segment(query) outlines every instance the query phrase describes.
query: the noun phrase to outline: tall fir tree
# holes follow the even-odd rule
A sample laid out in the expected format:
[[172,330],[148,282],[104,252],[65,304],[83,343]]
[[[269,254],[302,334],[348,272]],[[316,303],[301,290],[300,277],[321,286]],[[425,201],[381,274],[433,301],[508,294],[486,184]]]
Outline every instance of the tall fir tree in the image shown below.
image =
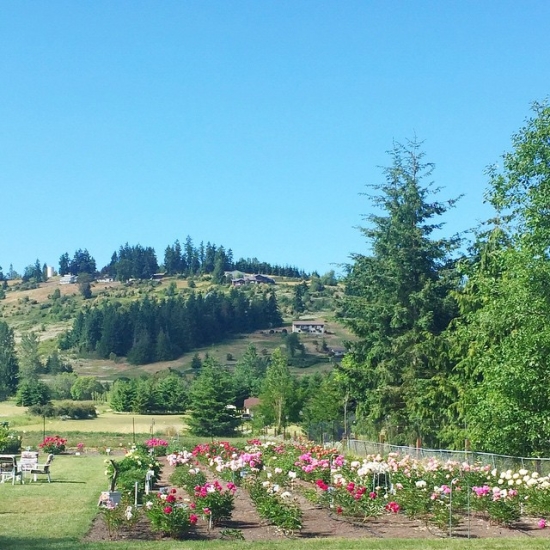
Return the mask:
[[18,359],[15,350],[14,332],[5,321],[0,321],[0,400],[4,399],[14,394],[17,388],[19,371]]
[[384,169],[385,183],[371,186],[375,193],[369,196],[376,213],[366,216],[369,226],[361,228],[370,249],[370,254],[353,254],[345,281],[345,295],[342,302],[342,321],[358,339],[349,344],[351,353],[343,365],[343,371],[354,388],[352,397],[357,403],[357,416],[366,432],[375,438],[383,429],[392,430],[403,444],[428,433],[435,439],[439,426],[433,426],[432,412],[415,407],[424,384],[439,372],[447,367],[434,351],[434,339],[445,330],[457,312],[450,293],[457,285],[452,254],[459,244],[458,238],[435,238],[434,233],[443,224],[433,222],[455,204],[455,199],[443,203],[433,199],[440,189],[424,181],[432,176],[433,164],[425,162],[419,144],[416,140],[403,145],[396,143],[390,153],[392,164]]

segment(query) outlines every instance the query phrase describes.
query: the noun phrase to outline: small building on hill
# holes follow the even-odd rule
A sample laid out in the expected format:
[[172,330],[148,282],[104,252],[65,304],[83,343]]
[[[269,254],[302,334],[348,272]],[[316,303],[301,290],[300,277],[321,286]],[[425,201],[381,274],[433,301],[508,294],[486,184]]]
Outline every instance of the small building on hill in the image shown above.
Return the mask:
[[77,276],[69,274],[62,276],[59,281],[59,284],[75,284],[77,281]]
[[272,278],[262,274],[255,274],[251,275],[246,275],[230,279],[232,286],[241,286],[249,284],[276,284],[275,280]]
[[292,332],[296,333],[325,334],[325,323],[317,321],[292,321]]

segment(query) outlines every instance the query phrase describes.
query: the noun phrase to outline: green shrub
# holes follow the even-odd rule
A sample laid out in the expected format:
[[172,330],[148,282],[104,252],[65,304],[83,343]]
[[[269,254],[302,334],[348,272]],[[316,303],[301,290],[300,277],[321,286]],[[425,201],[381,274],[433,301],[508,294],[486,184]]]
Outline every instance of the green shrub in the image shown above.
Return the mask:
[[14,431],[9,429],[8,425],[0,426],[0,453],[7,454],[15,454],[20,452],[21,446],[21,435]]
[[94,404],[68,401],[55,405],[49,403],[42,405],[32,405],[28,410],[30,414],[37,416],[44,416],[49,418],[58,417],[68,417],[71,419],[88,419],[97,417],[97,412]]

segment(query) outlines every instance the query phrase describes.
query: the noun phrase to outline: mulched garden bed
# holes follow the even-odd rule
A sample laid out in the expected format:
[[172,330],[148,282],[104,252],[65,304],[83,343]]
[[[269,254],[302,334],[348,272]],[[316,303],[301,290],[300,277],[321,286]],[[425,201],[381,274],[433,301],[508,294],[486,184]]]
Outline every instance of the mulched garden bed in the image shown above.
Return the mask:
[[[411,520],[402,514],[385,514],[362,523],[352,522],[312,503],[303,496],[298,494],[298,500],[303,512],[303,529],[295,534],[295,538],[351,538],[399,538],[430,539],[447,538],[447,534],[439,531],[433,526],[427,527],[423,522]],[[240,488],[236,491],[234,501],[235,507],[230,521],[225,521],[209,530],[204,522],[199,522],[194,531],[188,533],[186,538],[190,540],[204,540],[242,538],[247,541],[281,540],[286,535],[260,518],[246,490]],[[550,538],[550,529],[539,529],[536,519],[524,519],[508,528],[490,523],[486,518],[473,514],[469,517],[463,517],[460,525],[453,529],[453,538],[488,538],[511,537],[522,538],[541,537]],[[122,528],[113,538],[120,540],[163,540],[162,535],[152,531],[148,520],[143,515],[131,530]],[[102,515],[98,514],[84,540],[89,541],[110,540],[108,530]],[[159,487],[170,486],[169,478],[175,467],[169,465],[165,458],[161,458],[163,469]],[[178,490],[182,496],[187,497],[182,490]]]

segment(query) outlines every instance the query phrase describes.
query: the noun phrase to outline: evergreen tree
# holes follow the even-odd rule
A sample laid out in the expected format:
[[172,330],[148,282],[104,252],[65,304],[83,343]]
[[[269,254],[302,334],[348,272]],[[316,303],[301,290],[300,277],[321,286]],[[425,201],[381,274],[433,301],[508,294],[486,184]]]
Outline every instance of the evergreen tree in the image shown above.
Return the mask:
[[385,183],[373,186],[375,193],[371,200],[381,213],[367,216],[370,226],[361,229],[369,244],[371,255],[353,254],[346,278],[342,320],[358,339],[350,344],[351,354],[343,366],[353,384],[354,397],[359,404],[357,413],[369,435],[375,437],[381,429],[391,425],[401,433],[401,442],[409,442],[427,434],[437,438],[438,426],[432,426],[432,410],[429,417],[422,416],[423,409],[414,406],[424,390],[423,385],[447,367],[438,356],[434,339],[445,330],[456,313],[456,305],[449,295],[458,284],[451,255],[458,245],[458,239],[433,238],[433,232],[441,227],[441,223],[434,223],[433,219],[442,215],[454,204],[454,200],[443,203],[431,199],[440,190],[422,182],[431,176],[434,165],[424,162],[419,142],[414,141],[405,146],[396,143],[391,153],[392,165],[384,170],[386,178]]
[[113,384],[110,393],[110,405],[113,410],[119,412],[129,412],[133,410],[133,404],[136,392],[136,386],[135,382],[128,379],[116,379]]
[[197,371],[202,368],[202,361],[199,354],[197,353],[196,352],[193,356],[191,363],[191,368]]
[[214,360],[208,357],[204,362],[199,376],[193,381],[189,393],[189,403],[190,415],[189,424],[191,432],[195,435],[212,437],[234,435],[239,420],[233,407],[234,398],[233,387],[229,372]]
[[24,406],[29,407],[35,405],[47,405],[51,400],[51,395],[49,387],[44,383],[35,379],[25,379],[20,382],[16,396],[16,404],[19,406]]
[[303,313],[306,309],[306,300],[308,292],[307,284],[305,282],[301,282],[301,283],[295,286],[294,288],[292,306],[293,313],[296,314]]
[[41,361],[38,349],[39,341],[35,332],[28,332],[22,334],[19,350],[19,375],[21,379],[28,380],[37,380],[44,368]]
[[59,276],[63,276],[67,274],[71,272],[69,270],[70,266],[70,261],[69,254],[66,252],[60,257],[59,262]]
[[236,364],[233,376],[233,380],[235,396],[235,404],[240,410],[244,405],[244,400],[250,397],[259,395],[261,388],[262,381],[265,375],[266,366],[264,358],[258,355],[257,348],[250,343],[244,354]]
[[173,414],[186,412],[188,401],[188,391],[187,384],[184,378],[175,374],[169,374],[160,378],[157,382],[156,386],[157,400],[159,407],[159,411]]
[[135,392],[132,404],[132,412],[139,414],[144,414],[160,410],[156,398],[157,397],[154,385],[154,381],[149,377],[144,377],[135,381]]
[[0,401],[14,394],[17,388],[18,380],[19,368],[17,356],[15,350],[14,332],[4,321],[0,321]]
[[90,254],[87,249],[80,249],[75,252],[73,258],[69,265],[69,272],[76,276],[82,273],[86,273],[90,275],[95,275],[96,271],[96,263],[94,258]]
[[91,280],[91,276],[86,273],[79,273],[77,280],[80,293],[85,300],[92,298]]

